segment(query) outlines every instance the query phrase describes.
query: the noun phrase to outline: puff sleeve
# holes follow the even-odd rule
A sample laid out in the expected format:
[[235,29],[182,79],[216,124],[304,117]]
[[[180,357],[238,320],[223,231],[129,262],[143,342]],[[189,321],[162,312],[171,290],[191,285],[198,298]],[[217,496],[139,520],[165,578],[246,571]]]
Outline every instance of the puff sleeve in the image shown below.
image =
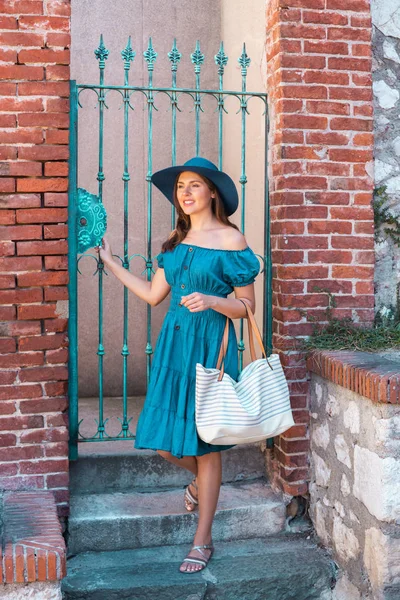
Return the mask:
[[225,253],[224,276],[224,280],[232,287],[242,287],[253,283],[260,270],[260,263],[253,251],[249,247],[245,249],[237,251],[230,251]]
[[156,259],[158,264],[158,268],[164,268],[164,255],[163,253],[159,253],[156,257]]

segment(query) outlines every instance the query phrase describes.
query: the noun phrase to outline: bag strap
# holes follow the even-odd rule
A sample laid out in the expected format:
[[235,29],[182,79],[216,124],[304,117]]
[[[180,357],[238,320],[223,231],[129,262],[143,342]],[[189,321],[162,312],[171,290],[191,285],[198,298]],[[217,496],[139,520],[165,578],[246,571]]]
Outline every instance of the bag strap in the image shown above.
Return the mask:
[[[248,320],[248,327],[249,345],[252,363],[257,359],[254,344],[254,336],[255,336],[262,352],[262,356],[266,359],[269,366],[273,371],[273,368],[269,362],[263,344],[261,334],[250,306],[240,298],[238,298],[242,303],[245,306]],[[227,317],[220,348],[216,368],[220,370],[218,381],[222,380],[224,373],[225,359],[227,351],[229,336],[229,323],[230,319]]]

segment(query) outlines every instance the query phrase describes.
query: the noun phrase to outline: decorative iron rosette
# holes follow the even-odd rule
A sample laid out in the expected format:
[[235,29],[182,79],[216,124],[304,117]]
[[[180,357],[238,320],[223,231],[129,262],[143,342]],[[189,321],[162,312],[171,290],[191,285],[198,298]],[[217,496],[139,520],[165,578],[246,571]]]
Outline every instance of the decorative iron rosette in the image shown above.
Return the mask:
[[77,193],[78,197],[77,208],[77,212],[78,248],[78,252],[82,254],[89,249],[100,245],[107,228],[107,215],[104,206],[101,202],[99,197],[82,188],[78,188]]

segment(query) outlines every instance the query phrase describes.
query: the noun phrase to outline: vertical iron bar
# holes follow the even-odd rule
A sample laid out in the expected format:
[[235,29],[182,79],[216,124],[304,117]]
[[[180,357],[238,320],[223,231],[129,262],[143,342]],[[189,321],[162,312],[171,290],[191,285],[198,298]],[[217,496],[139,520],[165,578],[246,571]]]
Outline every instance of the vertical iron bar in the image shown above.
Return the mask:
[[224,69],[228,61],[228,58],[224,52],[224,46],[221,40],[219,51],[215,57],[215,62],[218,67],[219,84],[218,105],[218,168],[222,171],[223,163],[223,120],[224,104],[223,85],[223,81]]
[[[103,341],[103,282],[104,264],[99,257],[98,268],[98,273],[99,277],[98,282],[98,308],[99,312],[98,319],[98,348],[97,352],[98,358],[98,374],[99,396],[99,414],[98,427],[99,439],[103,439],[105,430],[104,417],[104,402],[103,383],[104,379],[103,372],[103,361],[105,352]],[[99,150],[98,173],[97,177],[98,183],[98,195],[101,203],[103,201],[102,197],[103,191],[103,182],[105,178],[103,168],[104,140],[104,114],[105,90],[102,88],[99,89]],[[101,34],[99,47],[95,52],[96,57],[99,61],[100,79],[100,86],[104,85],[104,77],[105,61],[108,57],[109,52],[105,47],[103,41],[103,37]]]
[[[245,95],[242,95],[241,100],[241,113],[242,117],[241,140],[241,175],[239,181],[241,185],[241,230],[244,235],[245,233],[245,219],[246,197],[246,185],[247,181],[246,170],[246,126],[247,104],[247,99]],[[246,47],[244,43],[242,54],[239,58],[238,61],[241,67],[242,81],[242,92],[246,92],[246,81],[247,71],[250,61],[246,53]],[[244,323],[242,318],[240,321],[240,339],[238,344],[239,354],[239,370],[241,371],[243,367],[243,354],[245,349],[243,332],[244,328]]]
[[269,124],[268,105],[266,101],[265,106],[265,162],[264,189],[264,219],[265,217],[264,232],[265,236],[264,241],[264,254],[265,260],[264,267],[265,271],[264,278],[264,296],[263,337],[264,345],[269,355],[272,351],[272,268],[270,226],[270,207],[269,190],[268,167],[268,146]]
[[[124,169],[122,178],[124,190],[124,232],[123,267],[129,271],[129,241],[128,239],[129,231],[128,227],[129,223],[129,183],[130,179],[129,168],[129,100],[130,102],[129,90],[124,89]],[[123,345],[121,353],[123,360],[123,404],[122,427],[122,437],[126,439],[129,427],[128,414],[128,357],[130,353],[128,345],[128,289],[124,285],[123,300]],[[124,61],[124,86],[129,86],[129,76],[130,64],[133,60],[135,55],[131,47],[131,37],[129,37],[127,45],[121,54]]]
[[[153,77],[154,63],[158,55],[153,48],[152,41],[150,37],[148,48],[144,53],[144,57],[147,63],[148,71],[148,85],[149,89],[147,97],[148,115],[148,166],[146,178],[147,184],[147,257],[146,265],[147,275],[147,280],[151,282],[152,268],[152,185],[151,181],[152,171],[152,147],[153,125],[153,111],[154,99],[152,90],[153,84]],[[151,358],[153,351],[151,340],[151,307],[148,303],[147,308],[147,342],[145,351],[146,357],[147,386],[149,384],[151,364]]]
[[204,61],[204,54],[201,53],[199,41],[196,41],[196,46],[195,51],[191,54],[191,58],[194,68],[196,79],[195,87],[196,91],[195,96],[195,150],[196,156],[200,156],[200,111],[202,110],[201,106],[200,85],[200,78],[201,66]]
[[[176,92],[172,91],[171,96],[172,127],[172,166],[176,166],[176,123],[177,101],[177,96]],[[168,57],[171,62],[172,80],[172,86],[173,90],[176,90],[176,81],[178,65],[181,59],[181,54],[178,50],[176,44],[176,39],[175,37],[172,49],[168,54]],[[171,216],[171,230],[175,228],[176,211],[175,206],[172,205]]]
[[70,80],[70,114],[69,137],[70,150],[69,161],[69,190],[68,209],[68,259],[69,281],[68,285],[69,307],[68,333],[69,339],[69,432],[70,436],[69,445],[69,460],[76,460],[78,456],[78,335],[77,262],[77,208],[76,204],[77,198],[77,139],[78,117],[78,98],[76,81]]

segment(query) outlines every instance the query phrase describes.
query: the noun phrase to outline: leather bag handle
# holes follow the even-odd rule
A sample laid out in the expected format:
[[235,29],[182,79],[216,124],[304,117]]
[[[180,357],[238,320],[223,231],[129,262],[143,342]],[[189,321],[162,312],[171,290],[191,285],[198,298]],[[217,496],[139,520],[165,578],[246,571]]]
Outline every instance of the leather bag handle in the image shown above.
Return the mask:
[[[266,354],[259,329],[254,316],[248,304],[241,299],[237,299],[242,302],[246,309],[248,324],[249,348],[250,348],[251,360],[253,362],[257,359],[254,344],[254,335],[262,352],[262,356],[266,359],[269,366],[273,371],[273,368],[269,362]],[[217,362],[216,368],[220,370],[218,381],[222,380],[224,373],[225,359],[227,351],[229,336],[229,318],[227,317]]]

